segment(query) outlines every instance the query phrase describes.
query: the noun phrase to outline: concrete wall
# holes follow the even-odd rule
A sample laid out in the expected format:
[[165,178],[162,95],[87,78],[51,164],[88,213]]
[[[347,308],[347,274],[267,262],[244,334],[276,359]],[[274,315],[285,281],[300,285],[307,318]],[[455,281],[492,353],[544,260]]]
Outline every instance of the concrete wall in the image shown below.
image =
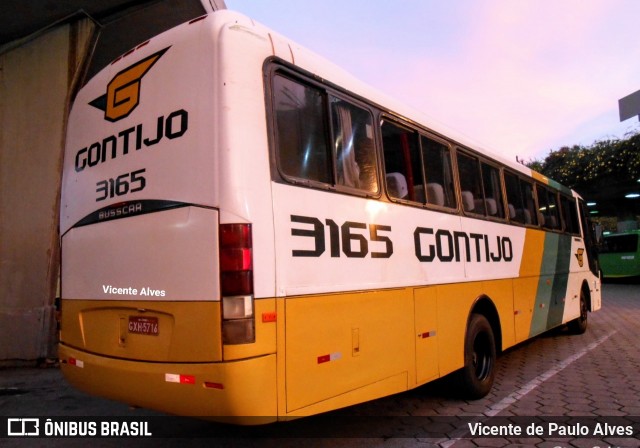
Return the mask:
[[69,97],[75,76],[87,50],[94,25],[87,19],[75,23],[62,25],[7,52],[0,54],[0,364],[14,364],[19,361],[31,362],[43,358],[55,356],[55,342],[56,330],[54,300],[56,295],[59,271],[58,216],[60,182],[65,129]]

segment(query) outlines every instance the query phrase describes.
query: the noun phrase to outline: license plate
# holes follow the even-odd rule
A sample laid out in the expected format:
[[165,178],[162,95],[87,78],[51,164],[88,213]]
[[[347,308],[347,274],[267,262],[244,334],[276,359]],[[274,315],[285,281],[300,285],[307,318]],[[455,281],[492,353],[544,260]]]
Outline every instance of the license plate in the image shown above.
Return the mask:
[[129,333],[145,335],[157,336],[159,333],[159,325],[157,317],[129,316],[129,320],[128,327]]

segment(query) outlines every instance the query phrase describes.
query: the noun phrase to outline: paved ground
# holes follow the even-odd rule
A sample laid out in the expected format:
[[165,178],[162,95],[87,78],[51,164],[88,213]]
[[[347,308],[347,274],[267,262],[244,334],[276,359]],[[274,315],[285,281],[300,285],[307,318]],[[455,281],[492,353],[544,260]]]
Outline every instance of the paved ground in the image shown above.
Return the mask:
[[[455,389],[445,382],[439,381],[412,391],[324,415],[257,429],[236,428],[192,420],[168,419],[150,411],[129,408],[125,405],[87,396],[69,387],[62,378],[57,368],[0,370],[0,416],[51,416],[58,417],[122,416],[145,419],[165,427],[173,425],[171,431],[179,435],[197,437],[193,439],[33,439],[29,440],[10,438],[0,440],[2,446],[48,446],[121,445],[131,442],[145,446],[201,445],[205,442],[218,446],[241,447],[322,446],[437,447],[448,448],[522,446],[557,447],[640,447],[640,355],[638,335],[640,331],[640,284],[604,284],[604,309],[591,315],[587,333],[576,337],[561,330],[549,333],[510,350],[500,358],[496,383],[491,393],[482,400],[468,402],[455,398]],[[469,425],[511,433],[501,437],[473,437],[469,431]],[[545,430],[541,435],[527,435],[526,428]],[[598,422],[607,435],[593,435]],[[521,435],[513,435],[517,426],[523,431]],[[579,437],[571,436],[581,431],[589,435]],[[612,430],[622,431],[623,435],[611,435]],[[554,434],[547,433],[550,428],[557,428]],[[5,425],[6,420],[0,418],[0,424]]]

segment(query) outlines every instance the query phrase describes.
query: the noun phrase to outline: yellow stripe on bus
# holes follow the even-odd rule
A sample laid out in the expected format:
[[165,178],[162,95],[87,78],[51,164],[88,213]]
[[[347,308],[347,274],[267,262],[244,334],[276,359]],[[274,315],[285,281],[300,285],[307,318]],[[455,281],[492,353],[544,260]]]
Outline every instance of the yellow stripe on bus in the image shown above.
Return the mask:
[[522,259],[520,270],[518,278],[514,279],[514,310],[515,342],[521,342],[529,338],[530,329],[535,305],[539,281],[539,277],[542,265],[544,250],[545,233],[541,231],[527,228],[526,233]]

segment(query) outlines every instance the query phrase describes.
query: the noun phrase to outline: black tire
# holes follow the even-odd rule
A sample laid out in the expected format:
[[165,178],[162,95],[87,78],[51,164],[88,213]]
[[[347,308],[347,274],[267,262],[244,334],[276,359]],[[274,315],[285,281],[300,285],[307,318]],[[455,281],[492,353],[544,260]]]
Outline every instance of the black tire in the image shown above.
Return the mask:
[[496,356],[496,349],[494,333],[491,326],[485,316],[478,314],[472,314],[469,321],[465,337],[464,360],[464,366],[459,372],[458,378],[460,382],[463,397],[469,399],[479,399],[487,395],[491,389],[495,378]]
[[588,311],[586,295],[584,291],[585,290],[581,290],[580,297],[580,316],[573,320],[568,323],[568,327],[571,333],[576,334],[582,334],[586,332],[588,324]]

